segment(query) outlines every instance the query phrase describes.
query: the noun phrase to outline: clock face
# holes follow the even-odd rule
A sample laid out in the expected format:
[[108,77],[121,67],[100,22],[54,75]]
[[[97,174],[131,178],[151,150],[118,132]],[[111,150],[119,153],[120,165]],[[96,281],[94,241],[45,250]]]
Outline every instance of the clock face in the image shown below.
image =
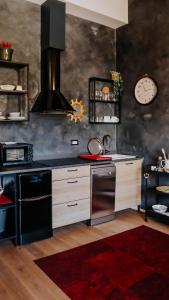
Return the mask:
[[147,76],[146,76],[139,80],[135,86],[135,97],[137,101],[141,104],[145,105],[149,103],[154,99],[157,94],[157,86],[153,79]]

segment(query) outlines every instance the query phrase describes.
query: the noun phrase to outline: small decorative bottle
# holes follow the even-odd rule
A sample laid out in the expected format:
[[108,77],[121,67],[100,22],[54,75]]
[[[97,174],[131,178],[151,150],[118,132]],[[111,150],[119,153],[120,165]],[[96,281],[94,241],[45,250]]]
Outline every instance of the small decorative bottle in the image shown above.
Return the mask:
[[160,156],[158,157],[157,170],[160,171],[162,170],[162,156]]

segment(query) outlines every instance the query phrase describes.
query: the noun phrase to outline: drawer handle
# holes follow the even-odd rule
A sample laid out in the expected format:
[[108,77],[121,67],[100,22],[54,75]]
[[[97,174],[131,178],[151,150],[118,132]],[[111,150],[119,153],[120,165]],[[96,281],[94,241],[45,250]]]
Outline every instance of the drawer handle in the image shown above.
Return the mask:
[[71,184],[78,183],[77,179],[76,181],[68,181],[67,183]]
[[73,207],[79,205],[76,203],[74,204],[68,204],[67,207]]
[[70,169],[72,170],[67,170],[67,172],[74,172],[79,170],[76,169]]
[[132,165],[134,163],[132,162],[128,163],[125,164],[127,165]]

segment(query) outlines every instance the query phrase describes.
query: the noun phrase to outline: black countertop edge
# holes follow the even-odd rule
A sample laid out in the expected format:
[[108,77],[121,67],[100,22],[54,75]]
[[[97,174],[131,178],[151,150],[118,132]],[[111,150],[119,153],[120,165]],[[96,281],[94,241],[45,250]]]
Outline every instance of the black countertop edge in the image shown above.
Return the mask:
[[117,162],[137,160],[144,159],[141,157],[135,157],[137,158],[132,158],[117,160],[102,160],[96,161],[87,159],[75,158],[64,158],[54,159],[44,160],[36,161],[42,164],[47,164],[45,165],[52,163],[52,165],[50,165],[51,169],[66,167],[73,167],[79,165],[79,166],[88,165],[96,165],[114,164]]
[[[66,167],[82,166],[87,165],[105,165],[114,164],[117,162],[121,162],[144,159],[141,157],[138,157],[134,158],[130,158],[118,160],[102,161],[95,161],[86,159],[76,158],[61,158],[57,159],[41,160],[34,161],[34,164],[30,165],[9,166],[7,167],[0,167],[0,176],[2,175],[9,174],[13,174],[29,172],[40,171],[56,169]],[[52,163],[52,165],[48,165],[48,163]]]
[[51,167],[43,166],[36,167],[28,166],[13,166],[9,167],[0,167],[0,176],[10,174],[14,174],[30,172],[38,171],[51,170]]

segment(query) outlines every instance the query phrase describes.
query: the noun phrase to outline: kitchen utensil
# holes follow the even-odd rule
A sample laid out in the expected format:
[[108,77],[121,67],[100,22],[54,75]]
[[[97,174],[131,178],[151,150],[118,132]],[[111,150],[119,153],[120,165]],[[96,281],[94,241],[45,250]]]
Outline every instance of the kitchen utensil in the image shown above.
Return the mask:
[[164,171],[168,172],[169,170],[169,159],[165,159],[167,160],[161,160],[161,168],[165,170]]
[[16,88],[17,91],[22,91],[23,90],[22,85],[17,85]]
[[108,134],[106,135],[104,135],[102,141],[104,149],[104,153],[109,153],[111,150],[111,145],[112,139],[110,135]]
[[91,138],[88,143],[87,148],[90,154],[98,155],[103,154],[104,150],[102,142],[97,138]]
[[168,160],[167,159],[166,153],[163,147],[161,150],[163,154],[164,158],[164,160]]

